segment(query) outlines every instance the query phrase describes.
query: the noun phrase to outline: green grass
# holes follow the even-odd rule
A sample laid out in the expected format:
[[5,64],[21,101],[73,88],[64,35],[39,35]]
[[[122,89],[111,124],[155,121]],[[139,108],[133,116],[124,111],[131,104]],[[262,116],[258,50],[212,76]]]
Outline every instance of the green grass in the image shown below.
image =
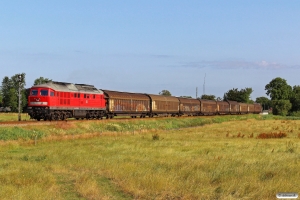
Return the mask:
[[[0,122],[11,121],[18,121],[18,113],[0,113]],[[26,113],[22,113],[21,116],[21,120],[26,120],[26,121],[30,120],[30,116]]]
[[[255,116],[227,116],[225,117],[199,118],[187,118],[180,121],[175,118],[141,121],[91,121],[84,123],[55,123],[49,126],[39,126],[39,131],[44,134],[35,145],[25,140],[2,142],[0,149],[0,199],[275,199],[276,192],[300,192],[299,188],[300,140],[298,136],[300,132],[300,121],[283,118],[273,119],[269,117],[264,120]],[[288,137],[279,139],[256,139],[257,134],[270,132],[285,132]],[[38,127],[21,127],[25,131]],[[154,139],[152,135],[158,135],[158,139]],[[194,128],[184,128],[188,126],[194,126]]]

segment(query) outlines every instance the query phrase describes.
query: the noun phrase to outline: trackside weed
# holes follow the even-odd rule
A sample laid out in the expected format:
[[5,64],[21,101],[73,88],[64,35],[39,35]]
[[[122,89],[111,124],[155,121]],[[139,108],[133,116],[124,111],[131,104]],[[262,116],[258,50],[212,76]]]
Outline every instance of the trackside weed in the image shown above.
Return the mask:
[[283,132],[278,132],[280,133],[272,132],[274,133],[270,132],[272,133],[262,133],[260,134],[255,138],[260,139],[265,139],[276,138],[280,138],[287,137],[287,134]]
[[156,132],[156,134],[153,134],[152,137],[153,140],[159,140],[159,136]]

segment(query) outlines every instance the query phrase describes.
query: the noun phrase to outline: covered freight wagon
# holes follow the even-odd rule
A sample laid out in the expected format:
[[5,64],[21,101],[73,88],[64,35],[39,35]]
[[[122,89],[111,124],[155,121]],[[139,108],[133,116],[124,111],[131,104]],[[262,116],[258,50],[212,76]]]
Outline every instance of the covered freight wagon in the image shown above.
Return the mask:
[[246,103],[239,103],[239,113],[242,114],[247,114],[248,112],[248,104]]
[[201,108],[201,114],[204,115],[215,115],[217,112],[217,106],[216,101],[212,100],[200,99],[199,102],[200,100]]
[[217,113],[221,115],[222,114],[229,114],[230,112],[230,106],[228,102],[224,101],[217,101]]
[[248,113],[254,113],[255,111],[255,109],[254,104],[248,104]]
[[113,116],[124,115],[135,117],[139,116],[140,117],[145,117],[146,115],[150,115],[150,99],[147,95],[138,93],[119,92],[117,91],[102,90],[104,93],[106,97],[107,117],[108,118],[113,118]]
[[239,112],[239,103],[236,101],[226,101],[230,104],[229,105],[230,114],[238,114]]
[[184,115],[193,116],[199,115],[201,110],[200,109],[200,101],[198,99],[186,98],[178,97],[178,98],[180,102],[179,111],[180,115]]
[[257,103],[254,103],[254,113],[257,114],[261,113],[262,112],[262,108],[261,104]]
[[178,98],[172,96],[156,95],[151,94],[147,94],[149,97],[151,101],[151,105],[150,106],[151,112],[150,117],[152,117],[155,115],[157,116],[162,115],[166,116],[170,115],[175,116],[175,115],[179,115],[179,102]]

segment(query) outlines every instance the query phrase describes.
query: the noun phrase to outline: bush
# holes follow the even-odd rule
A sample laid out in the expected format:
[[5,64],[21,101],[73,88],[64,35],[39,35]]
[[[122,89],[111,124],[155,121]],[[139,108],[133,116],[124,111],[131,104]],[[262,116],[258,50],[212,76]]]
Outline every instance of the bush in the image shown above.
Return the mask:
[[157,134],[153,134],[155,135],[152,135],[153,140],[159,140],[159,135]]
[[283,132],[278,132],[280,133],[273,132],[275,133],[262,133],[257,136],[257,139],[265,139],[276,138],[280,138],[287,137],[287,134]]

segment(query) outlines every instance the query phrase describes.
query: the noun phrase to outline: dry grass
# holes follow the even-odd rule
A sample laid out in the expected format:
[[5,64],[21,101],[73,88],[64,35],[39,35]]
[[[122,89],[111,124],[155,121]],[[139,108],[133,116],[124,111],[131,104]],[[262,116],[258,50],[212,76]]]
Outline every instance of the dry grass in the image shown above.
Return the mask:
[[[86,123],[81,125],[83,130],[96,131],[91,134],[76,134],[65,133],[74,127],[50,127],[55,134],[39,140],[36,146],[32,143],[22,144],[15,142],[0,146],[0,199],[275,199],[276,192],[299,192],[300,176],[299,168],[300,158],[299,141],[300,121],[278,120],[250,120],[236,121],[205,125],[201,127],[166,130],[150,129],[146,131],[136,131],[133,135],[131,131],[109,132],[103,132],[99,135],[99,129],[92,128]],[[257,140],[257,136],[262,133],[287,133],[287,137],[279,139]],[[112,131],[117,127],[112,126]]]
[[[18,121],[18,113],[0,113],[0,122],[9,121]],[[30,116],[26,113],[21,113],[21,119],[24,121],[28,121],[30,120]]]

